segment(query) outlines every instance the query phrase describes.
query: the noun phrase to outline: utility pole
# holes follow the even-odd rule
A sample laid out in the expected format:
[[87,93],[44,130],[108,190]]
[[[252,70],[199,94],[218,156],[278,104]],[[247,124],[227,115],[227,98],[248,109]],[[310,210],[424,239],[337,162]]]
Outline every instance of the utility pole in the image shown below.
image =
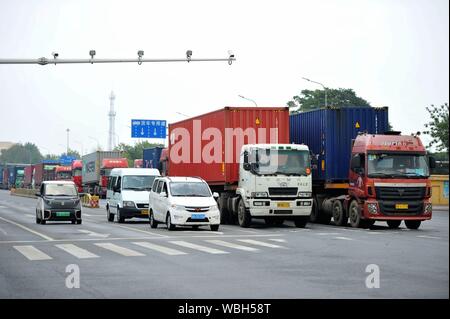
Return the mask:
[[68,155],[69,151],[69,135],[70,129],[68,128],[66,129],[67,135],[67,148],[66,155]]
[[109,129],[108,150],[112,151],[116,145],[115,140],[115,134],[116,136],[115,129],[115,119],[116,113],[114,109],[114,105],[115,97],[114,92],[111,92],[109,99],[110,99],[110,110],[108,114],[109,118]]

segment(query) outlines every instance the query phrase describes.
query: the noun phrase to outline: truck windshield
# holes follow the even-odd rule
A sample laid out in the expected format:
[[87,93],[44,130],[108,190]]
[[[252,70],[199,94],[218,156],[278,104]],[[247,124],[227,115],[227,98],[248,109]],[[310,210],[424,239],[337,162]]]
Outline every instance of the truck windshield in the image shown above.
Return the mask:
[[181,197],[210,197],[211,193],[207,184],[202,182],[170,182],[170,189],[172,196]]
[[122,189],[127,190],[150,190],[154,180],[156,176],[133,175],[127,175],[129,176],[123,176],[122,187]]
[[429,169],[425,155],[398,154],[382,153],[376,154],[368,154],[368,177],[407,178],[421,178],[429,176]]
[[47,184],[45,187],[45,196],[77,196],[77,192],[75,186],[71,184]]
[[82,176],[82,170],[78,168],[77,168],[73,170],[73,176]]
[[277,175],[281,174],[286,175],[293,175],[304,176],[308,175],[307,170],[310,166],[310,161],[309,152],[307,151],[288,149],[255,149],[250,154],[249,159],[250,163],[254,163],[251,170],[254,174],[261,175]]
[[70,180],[72,176],[71,172],[66,171],[64,172],[58,172],[57,177],[59,179],[66,180]]

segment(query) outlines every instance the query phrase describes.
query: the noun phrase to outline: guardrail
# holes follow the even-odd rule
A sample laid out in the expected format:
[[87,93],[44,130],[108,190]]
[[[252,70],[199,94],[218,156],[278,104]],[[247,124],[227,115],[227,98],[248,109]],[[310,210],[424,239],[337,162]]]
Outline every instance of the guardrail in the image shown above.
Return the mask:
[[11,188],[10,190],[10,194],[15,196],[19,196],[32,198],[36,198],[35,194],[36,192],[37,191],[33,189],[17,188]]
[[82,198],[82,204],[84,207],[95,208],[99,208],[99,196],[92,195],[88,194],[85,194]]

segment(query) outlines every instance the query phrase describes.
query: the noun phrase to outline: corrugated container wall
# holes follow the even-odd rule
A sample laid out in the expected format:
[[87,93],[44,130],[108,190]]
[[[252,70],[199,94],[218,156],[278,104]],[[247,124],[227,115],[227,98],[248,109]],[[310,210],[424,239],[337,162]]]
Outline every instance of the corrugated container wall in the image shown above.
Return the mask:
[[142,167],[145,168],[153,168],[160,169],[160,159],[163,148],[164,147],[154,147],[152,148],[144,149],[143,152],[143,158]]
[[[224,185],[237,183],[239,176],[239,165],[236,161],[236,154],[234,150],[236,147],[236,140],[234,137],[232,154],[225,150],[225,128],[232,129],[240,128],[245,131],[248,128],[252,128],[256,134],[256,142],[261,143],[270,143],[270,129],[277,129],[278,133],[277,140],[278,143],[289,143],[289,110],[285,107],[270,108],[264,107],[225,107],[225,108],[205,114],[173,124],[169,124],[169,166],[168,168],[170,176],[197,176],[201,177],[211,185]],[[194,152],[194,120],[200,120],[201,127],[200,132],[202,135],[207,128],[216,128],[220,133],[220,143],[222,148],[220,156],[221,160],[209,163],[204,161],[201,150],[205,150],[205,145],[209,144],[213,138],[209,135],[200,141],[201,149]],[[189,132],[190,136],[189,150],[190,156],[190,163],[175,163],[171,153],[172,147],[182,138],[174,139],[173,130],[177,128],[184,128]],[[249,140],[246,135],[244,139],[244,144],[249,144]],[[225,163],[226,158],[234,159]],[[198,163],[194,162],[194,157],[197,157]],[[235,151],[240,153],[240,149]]]
[[121,158],[121,151],[97,151],[86,155],[82,157],[83,166],[82,171],[82,180],[83,184],[99,182],[100,178],[100,167],[103,159],[108,158]]
[[348,177],[349,166],[352,144],[352,140],[354,140],[359,132],[367,132],[373,134],[382,134],[388,130],[388,108],[354,107],[332,109],[322,109],[296,114],[290,116],[290,137],[291,143],[301,144],[302,143],[308,145],[313,154],[318,155],[318,162],[317,169],[313,169],[313,181],[320,182],[335,182],[346,181]]

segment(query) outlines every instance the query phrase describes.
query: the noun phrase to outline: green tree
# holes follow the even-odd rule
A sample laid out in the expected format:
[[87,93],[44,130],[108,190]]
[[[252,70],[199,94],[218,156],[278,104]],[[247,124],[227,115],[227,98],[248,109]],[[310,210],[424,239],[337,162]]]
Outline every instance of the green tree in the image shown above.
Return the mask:
[[128,163],[130,167],[133,167],[135,158],[136,159],[142,159],[143,155],[143,150],[147,148],[158,147],[164,147],[164,145],[160,144],[151,143],[147,141],[143,141],[141,142],[134,144],[136,145],[131,145],[123,143],[120,143],[114,150],[123,152],[124,156],[128,159]]
[[25,164],[40,162],[43,158],[43,157],[38,148],[35,144],[26,142],[28,143],[22,144],[16,144],[8,149],[1,152],[0,158],[0,162],[17,163],[27,163]]
[[68,153],[64,153],[60,155],[66,155],[74,157],[77,159],[80,159],[81,157],[80,153],[78,151],[71,149],[70,148]]
[[439,107],[432,104],[431,106],[426,108],[430,115],[431,119],[429,123],[425,124],[425,128],[428,129],[422,133],[432,136],[432,140],[429,145],[429,147],[436,146],[437,151],[445,151],[448,155],[449,151],[449,107],[448,103],[445,103]]

